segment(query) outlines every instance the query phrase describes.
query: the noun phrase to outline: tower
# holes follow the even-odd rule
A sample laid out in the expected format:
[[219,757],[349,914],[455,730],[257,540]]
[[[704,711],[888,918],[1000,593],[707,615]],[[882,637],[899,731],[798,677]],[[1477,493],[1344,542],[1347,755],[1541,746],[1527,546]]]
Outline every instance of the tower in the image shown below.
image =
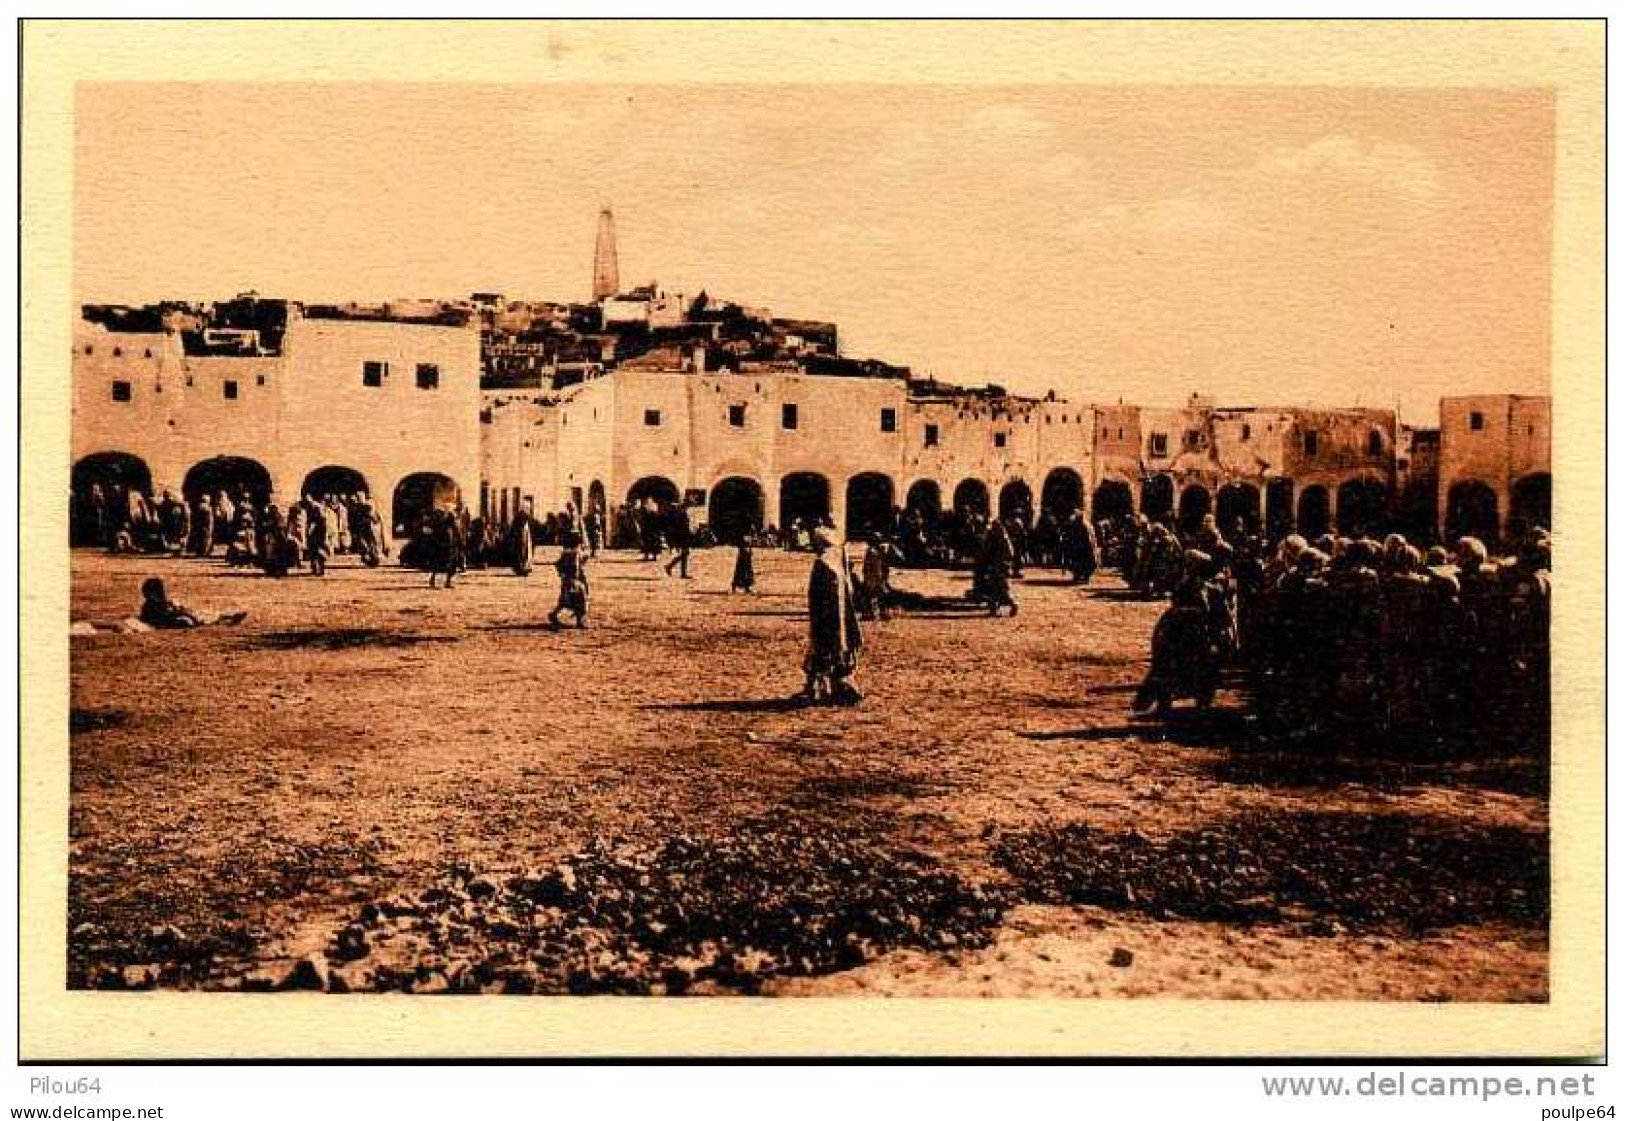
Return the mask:
[[594,258],[592,296],[595,302],[616,295],[619,291],[617,250],[613,214],[610,206],[606,205],[599,211]]

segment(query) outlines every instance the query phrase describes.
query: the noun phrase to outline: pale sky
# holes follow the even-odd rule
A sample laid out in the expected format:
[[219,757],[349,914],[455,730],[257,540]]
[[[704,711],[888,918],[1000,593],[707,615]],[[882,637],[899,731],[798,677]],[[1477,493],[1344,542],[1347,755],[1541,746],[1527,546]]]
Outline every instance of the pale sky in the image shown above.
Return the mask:
[[1094,87],[658,86],[104,85],[81,86],[77,127],[75,266],[80,300],[134,303],[164,298],[213,299],[247,290],[309,301],[502,293],[513,298],[583,300],[589,295],[596,210],[606,201],[616,209],[623,286],[654,280],[674,291],[706,290],[785,315],[836,320],[846,354],[884,358],[942,378],[1082,400],[1174,404],[1198,390],[1225,404],[1395,405],[1413,422],[1432,423],[1442,394],[1549,391],[1553,98],[1541,92]]

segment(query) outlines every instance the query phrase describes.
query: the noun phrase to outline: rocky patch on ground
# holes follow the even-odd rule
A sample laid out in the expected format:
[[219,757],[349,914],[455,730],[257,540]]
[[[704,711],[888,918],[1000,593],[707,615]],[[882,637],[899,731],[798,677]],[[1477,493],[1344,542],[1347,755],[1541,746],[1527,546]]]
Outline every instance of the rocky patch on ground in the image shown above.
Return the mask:
[[142,990],[158,988],[193,988],[205,985],[225,960],[250,960],[265,935],[241,923],[219,922],[204,930],[188,930],[168,922],[137,931],[111,930],[89,921],[75,924],[68,939],[69,987],[120,990]]
[[769,977],[822,974],[850,968],[899,947],[946,951],[986,945],[1005,910],[998,896],[967,885],[922,856],[889,851],[826,827],[754,824],[720,840],[678,836],[659,844],[600,839],[552,868],[500,877],[461,869],[421,894],[366,904],[338,931],[321,961],[298,962],[281,986],[423,993],[681,994],[691,992],[756,992]]
[[1416,931],[1491,921],[1542,927],[1549,919],[1549,857],[1546,837],[1512,828],[1470,828],[1411,815],[1283,812],[1241,818],[1155,840],[1137,832],[1109,832],[1078,823],[1007,834],[995,842],[995,862],[1011,874],[1025,899],[1035,902],[1089,904],[1165,917],[1227,921],[1307,921],[1311,933],[1333,934],[1350,927],[1396,927]]

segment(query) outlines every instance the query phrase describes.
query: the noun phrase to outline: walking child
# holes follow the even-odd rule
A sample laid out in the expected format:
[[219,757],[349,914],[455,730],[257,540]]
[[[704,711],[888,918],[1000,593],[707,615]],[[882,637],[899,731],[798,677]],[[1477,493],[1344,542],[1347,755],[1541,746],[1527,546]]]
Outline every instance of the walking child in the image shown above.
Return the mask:
[[569,611],[573,616],[577,629],[586,629],[590,594],[586,571],[587,559],[582,550],[580,537],[573,532],[566,534],[562,542],[561,552],[554,565],[559,575],[560,585],[558,601],[549,615],[549,623],[554,630],[559,629],[561,612]]

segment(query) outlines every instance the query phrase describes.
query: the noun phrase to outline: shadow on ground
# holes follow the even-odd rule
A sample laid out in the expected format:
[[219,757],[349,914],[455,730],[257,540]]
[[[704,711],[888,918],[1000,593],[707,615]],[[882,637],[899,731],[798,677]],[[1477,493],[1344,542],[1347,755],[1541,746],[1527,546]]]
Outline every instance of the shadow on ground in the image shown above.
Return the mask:
[[129,714],[121,710],[107,709],[88,709],[72,708],[69,715],[69,727],[70,735],[79,735],[122,726],[128,722]]
[[454,635],[431,635],[366,628],[343,629],[307,629],[272,632],[246,639],[241,644],[244,649],[282,651],[301,649],[339,650],[366,647],[396,648],[435,643],[453,643],[460,640]]
[[[1547,796],[1550,783],[1549,761],[1544,755],[1400,741],[1382,743],[1341,741],[1328,734],[1304,741],[1270,733],[1243,709],[1225,706],[1209,710],[1177,709],[1161,720],[1153,717],[1077,728],[1021,731],[1022,738],[1043,742],[1107,742],[1128,739],[1150,744],[1221,750],[1222,754],[1192,760],[1209,778],[1228,784],[1283,789],[1322,789],[1332,791],[1355,786],[1392,790],[1429,786],[1489,790],[1523,796]],[[1137,686],[1094,686],[1092,693],[1133,692]]]
[[810,707],[799,694],[785,697],[717,699],[698,701],[643,705],[638,707],[644,711],[679,711],[757,713],[786,713]]

